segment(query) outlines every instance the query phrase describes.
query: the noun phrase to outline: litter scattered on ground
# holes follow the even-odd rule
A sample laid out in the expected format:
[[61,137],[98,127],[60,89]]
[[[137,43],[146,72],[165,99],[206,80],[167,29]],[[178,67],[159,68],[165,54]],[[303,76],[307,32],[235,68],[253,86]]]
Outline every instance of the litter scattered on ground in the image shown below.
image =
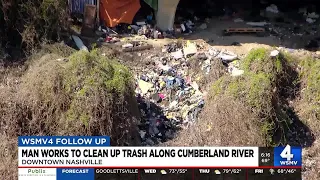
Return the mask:
[[264,22],[248,22],[245,24],[253,26],[257,26],[262,27],[267,25],[270,23]]
[[139,80],[138,84],[140,89],[142,93],[143,94],[149,93],[148,92],[153,86],[154,85],[143,80]]
[[319,18],[319,15],[314,12],[310,13],[306,16],[309,18],[315,19]]
[[78,36],[72,35],[72,39],[73,39],[76,45],[79,49],[79,50],[83,50],[88,52],[89,51],[88,48],[84,45],[82,41]]
[[228,72],[229,72],[231,76],[239,76],[243,74],[244,72],[244,71],[239,69],[239,61],[237,60],[235,61],[233,61],[228,64]]
[[274,13],[279,13],[278,7],[276,5],[272,4],[266,8],[266,11]]
[[187,41],[187,43],[185,47],[183,49],[185,57],[190,56],[188,55],[193,55],[197,53],[197,48],[195,44],[190,42],[191,41]]
[[315,23],[319,17],[320,16],[316,13],[315,12],[309,13],[307,14],[305,11],[304,16],[306,16],[306,22],[310,23],[311,24]]
[[234,22],[239,23],[240,22],[244,22],[244,20],[240,18],[236,18],[238,19],[234,19]]
[[306,22],[310,23],[311,24],[315,22],[316,22],[316,20],[311,18],[306,18]]
[[200,45],[194,42],[188,41],[184,43],[178,43],[174,42],[167,45],[159,52],[149,57],[151,62],[136,74],[136,91],[137,100],[141,114],[142,120],[139,126],[142,145],[147,146],[152,146],[171,139],[177,135],[177,131],[186,127],[198,120],[198,116],[204,105],[205,93],[202,89],[197,77],[193,75],[188,63],[191,58],[198,61],[204,74],[209,74],[211,69],[211,61],[221,61],[226,63],[226,73],[228,69],[231,76],[240,76],[244,71],[237,68],[237,56],[233,52],[218,50],[211,47],[201,50]]
[[183,58],[184,54],[183,54],[182,50],[178,50],[180,51],[172,52],[171,54],[175,59],[179,59]]
[[230,62],[237,59],[238,58],[237,55],[234,54],[230,52],[225,51],[227,52],[220,52],[218,55],[218,56],[222,61],[226,61]]
[[195,17],[191,19],[180,18],[179,23],[174,23],[172,28],[165,30],[160,30],[157,25],[153,24],[153,17],[149,15],[143,19],[138,21],[131,24],[121,24],[114,22],[109,22],[105,25],[109,25],[113,24],[115,26],[108,27],[101,25],[96,32],[97,36],[98,35],[102,37],[98,39],[99,42],[114,43],[119,42],[119,40],[113,36],[109,36],[112,34],[116,35],[125,34],[132,36],[134,35],[143,36],[147,39],[154,39],[173,38],[178,34],[182,34],[187,35],[194,32],[196,30],[203,30],[208,28],[208,20],[200,22],[199,18]]
[[70,61],[66,58],[59,58],[55,60],[59,61],[67,62]]
[[199,87],[196,82],[192,82],[192,84],[188,84],[182,67],[178,68],[184,63],[171,67],[171,63],[158,57],[157,65],[150,67],[137,77],[137,90],[136,90],[139,107],[142,115],[142,120],[140,126],[140,135],[143,141],[142,145],[150,146],[174,138],[177,130],[184,127],[183,125],[196,121],[198,115],[204,105],[204,101]]
[[128,43],[121,46],[124,48],[132,48],[133,46],[133,44]]
[[232,68],[230,68],[229,71],[231,74],[231,76],[239,76],[243,74],[245,72],[242,70],[237,69],[239,68],[234,67]]
[[140,41],[136,41],[122,45],[122,48],[123,52],[128,52],[141,51],[149,49],[151,49],[153,46],[144,42]]
[[278,50],[275,50],[271,51],[270,55],[271,57],[275,57],[279,55],[279,51]]

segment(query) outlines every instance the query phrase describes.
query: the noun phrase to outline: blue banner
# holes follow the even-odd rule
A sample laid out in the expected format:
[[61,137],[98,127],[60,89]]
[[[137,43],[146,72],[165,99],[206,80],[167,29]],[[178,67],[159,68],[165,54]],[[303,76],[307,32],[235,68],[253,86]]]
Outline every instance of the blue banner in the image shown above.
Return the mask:
[[289,145],[285,146],[287,147],[275,147],[274,150],[274,166],[294,166],[299,167],[297,166],[302,166],[302,148],[300,147],[292,147]]
[[19,136],[18,139],[18,146],[20,147],[24,146],[25,147],[60,147],[76,147],[85,146],[90,147],[95,146],[102,146],[100,147],[110,146],[110,137],[108,136]]
[[57,180],[94,180],[94,168],[57,168],[57,172],[56,177]]

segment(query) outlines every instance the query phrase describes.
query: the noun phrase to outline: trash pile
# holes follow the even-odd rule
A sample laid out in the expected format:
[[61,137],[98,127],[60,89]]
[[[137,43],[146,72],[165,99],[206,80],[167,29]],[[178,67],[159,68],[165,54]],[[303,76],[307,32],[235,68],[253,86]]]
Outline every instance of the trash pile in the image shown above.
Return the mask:
[[[195,17],[193,20],[180,20],[179,23],[175,23],[172,29],[168,29],[167,31],[161,31],[149,20],[148,16],[146,20],[139,21],[132,24],[120,24],[112,28],[105,26],[100,26],[96,32],[97,35],[102,36],[98,40],[99,42],[114,43],[119,42],[117,36],[126,34],[132,36],[137,35],[145,38],[146,39],[155,39],[172,38],[179,34],[183,34],[187,35],[194,32],[197,29],[205,29],[208,27],[207,23],[199,23],[201,21]],[[194,22],[198,23],[200,25],[197,28]]]
[[101,36],[98,41],[100,42],[113,43],[119,42],[119,38],[118,40],[117,37],[120,34],[124,35],[122,34],[136,35],[144,37],[146,39],[155,39],[170,38],[174,36],[174,32],[172,31],[161,32],[154,27],[152,25],[140,22],[139,25],[119,25],[111,29],[112,28],[106,27],[99,27],[99,31],[96,32],[96,34]]
[[[191,78],[188,73],[188,58],[192,53],[195,54],[197,50],[191,42],[184,48],[174,43],[166,46],[164,56],[156,56],[152,57],[153,61],[145,70],[136,77],[137,83],[137,87],[136,91],[138,104],[141,112],[142,120],[139,126],[140,130],[140,136],[142,140],[142,145],[151,146],[175,137],[177,130],[187,126],[191,123],[195,122],[199,113],[204,105],[204,95],[196,81]],[[189,50],[188,48],[192,50],[183,52],[183,49]]]
[[[197,121],[198,116],[202,109],[205,103],[204,98],[206,94],[197,83],[198,79],[192,76],[190,70],[190,58],[196,58],[200,65],[204,73],[209,74],[212,60],[220,60],[228,65],[238,57],[230,52],[216,50],[212,48],[203,52],[198,50],[197,45],[188,41],[185,45],[174,42],[165,46],[161,54],[153,55],[149,57],[153,61],[146,68],[136,75],[136,96],[142,119],[139,126],[142,145],[147,146],[153,146],[174,138],[178,130],[185,128]],[[234,70],[230,70],[232,76],[241,75],[243,72],[234,66]],[[233,72],[237,70],[241,72]]]

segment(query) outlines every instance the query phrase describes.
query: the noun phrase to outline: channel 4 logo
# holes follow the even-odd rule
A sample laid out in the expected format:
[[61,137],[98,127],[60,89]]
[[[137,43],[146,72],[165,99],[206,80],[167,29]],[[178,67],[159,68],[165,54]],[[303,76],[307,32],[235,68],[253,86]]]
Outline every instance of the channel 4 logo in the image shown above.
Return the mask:
[[287,147],[275,147],[274,150],[274,166],[301,166],[302,164],[302,148],[300,147],[292,147],[289,145],[285,146]]

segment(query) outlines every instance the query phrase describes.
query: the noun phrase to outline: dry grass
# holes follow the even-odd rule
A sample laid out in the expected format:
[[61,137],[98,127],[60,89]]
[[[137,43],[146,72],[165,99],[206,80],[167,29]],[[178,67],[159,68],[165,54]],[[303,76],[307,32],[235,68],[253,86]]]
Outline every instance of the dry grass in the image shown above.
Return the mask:
[[[1,177],[6,177],[5,180],[16,179],[16,146],[17,136],[22,135],[107,135],[111,136],[111,144],[115,146],[133,145],[137,145],[139,140],[137,134],[135,125],[139,117],[137,105],[134,95],[134,89],[131,74],[127,68],[113,60],[99,55],[96,51],[88,52],[79,51],[68,57],[68,61],[57,61],[63,56],[55,54],[47,54],[36,60],[34,55],[32,61],[29,65],[28,69],[21,77],[17,77],[19,82],[10,86],[4,85],[0,92],[0,136],[5,139],[1,143],[0,151],[7,154],[1,154],[1,165],[0,169]],[[7,74],[5,81],[11,75]]]
[[300,70],[302,86],[301,91],[301,98],[297,103],[297,108],[299,112],[299,114],[307,125],[312,129],[314,134],[319,137],[320,137],[320,82],[319,84],[320,76],[320,64],[319,60],[315,60],[308,58],[303,60],[299,63],[300,65]]
[[[17,140],[16,136],[7,133],[3,128],[5,124],[2,120],[0,122],[1,131],[0,132],[1,143],[0,141],[0,177],[1,177],[5,180],[14,180],[18,179],[17,176],[17,163],[18,158],[17,151]],[[0,105],[0,109],[1,119],[3,115],[6,115],[6,117],[10,117],[10,112],[5,112],[7,108],[8,108],[13,106],[10,104],[14,97],[12,90],[12,89],[8,88],[8,86],[2,86],[0,89],[0,98],[1,100]],[[11,118],[16,118],[13,116],[11,116]],[[15,85],[11,84],[9,85],[13,86]],[[7,120],[11,120],[13,119],[9,119]]]
[[314,142],[313,146],[308,148],[304,149],[303,154],[303,178],[307,180],[319,180],[320,178],[320,172],[319,174],[320,168],[320,141],[318,137],[318,140]]
[[18,170],[17,166],[18,162],[18,157],[17,153],[18,151],[17,147],[17,143],[16,139],[11,139],[13,138],[9,136],[4,134],[0,134],[1,141],[0,144],[0,150],[1,148],[0,155],[0,175],[1,179],[6,180],[15,180],[19,178],[17,176]]
[[205,109],[200,118],[199,122],[189,128],[182,131],[177,138],[167,144],[167,145],[172,146],[240,146],[258,145],[262,146],[265,144],[265,140],[260,130],[259,125],[259,117],[253,115],[250,109],[245,106],[240,102],[231,97],[220,97],[212,101],[207,104]]

